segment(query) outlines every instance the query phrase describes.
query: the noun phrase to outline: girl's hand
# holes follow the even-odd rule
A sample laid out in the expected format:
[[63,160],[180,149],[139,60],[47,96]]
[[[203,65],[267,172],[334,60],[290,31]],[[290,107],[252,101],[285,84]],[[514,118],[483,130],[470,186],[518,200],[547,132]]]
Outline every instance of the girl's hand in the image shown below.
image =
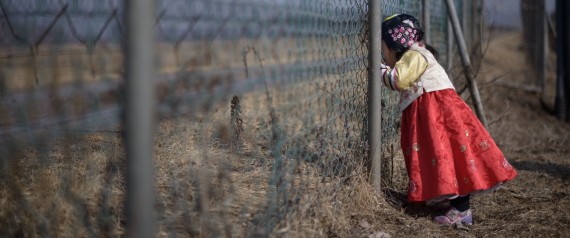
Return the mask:
[[381,70],[381,79],[384,85],[392,90],[395,90],[389,85],[390,77],[387,75],[389,71],[390,73],[391,68],[387,65],[383,63],[382,62],[380,66]]

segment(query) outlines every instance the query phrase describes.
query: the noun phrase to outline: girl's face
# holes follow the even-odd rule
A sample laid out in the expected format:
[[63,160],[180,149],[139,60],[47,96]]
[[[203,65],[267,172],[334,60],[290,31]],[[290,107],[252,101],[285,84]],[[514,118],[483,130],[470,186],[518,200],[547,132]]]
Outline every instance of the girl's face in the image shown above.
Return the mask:
[[383,39],[382,42],[382,57],[385,64],[393,68],[397,61],[396,56],[396,52],[388,48],[387,45]]

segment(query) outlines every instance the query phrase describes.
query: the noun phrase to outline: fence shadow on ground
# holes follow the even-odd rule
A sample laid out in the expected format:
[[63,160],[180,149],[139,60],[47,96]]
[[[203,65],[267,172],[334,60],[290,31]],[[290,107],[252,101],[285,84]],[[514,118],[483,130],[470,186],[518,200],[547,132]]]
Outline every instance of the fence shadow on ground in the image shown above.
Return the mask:
[[549,175],[555,177],[570,181],[570,167],[565,165],[548,162],[530,161],[512,161],[511,163],[515,168],[519,170],[523,170],[540,173],[544,173]]

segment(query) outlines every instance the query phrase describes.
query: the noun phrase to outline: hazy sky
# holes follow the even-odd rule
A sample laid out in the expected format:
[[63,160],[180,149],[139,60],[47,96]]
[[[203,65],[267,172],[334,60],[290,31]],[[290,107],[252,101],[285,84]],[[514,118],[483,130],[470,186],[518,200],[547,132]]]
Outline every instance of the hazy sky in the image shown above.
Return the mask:
[[[487,21],[489,24],[493,22],[497,26],[511,27],[520,28],[521,23],[520,14],[520,0],[485,0],[485,14],[487,18]],[[547,5],[547,9],[550,13],[554,10],[555,0],[545,0]]]

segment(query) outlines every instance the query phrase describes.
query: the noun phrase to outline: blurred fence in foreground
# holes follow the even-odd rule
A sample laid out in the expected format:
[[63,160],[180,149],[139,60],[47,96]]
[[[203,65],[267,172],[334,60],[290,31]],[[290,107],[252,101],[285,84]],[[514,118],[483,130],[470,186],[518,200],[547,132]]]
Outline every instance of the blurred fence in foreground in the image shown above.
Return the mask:
[[[367,159],[367,91],[368,85],[367,0],[304,1],[158,0],[156,8],[156,26],[155,62],[158,124],[155,139],[155,182],[158,235],[207,236],[235,235],[240,236],[266,235],[281,231],[303,231],[304,227],[320,226],[314,218],[325,205],[336,211],[342,206],[340,197],[355,191],[351,179],[360,175]],[[121,125],[123,73],[124,1],[2,0],[0,5],[0,152],[2,160],[0,190],[4,201],[0,210],[0,229],[10,236],[122,236],[125,220],[123,213],[125,158]],[[441,63],[452,59],[445,5],[442,0],[418,1],[384,0],[382,4],[383,17],[396,13],[408,13],[420,17],[425,2],[429,3],[431,44],[439,50]],[[382,96],[382,148],[386,175],[391,177],[390,160],[399,149],[397,94],[384,90]],[[472,32],[471,11],[460,11],[467,31]],[[471,1],[456,1],[462,9],[472,10]],[[305,219],[306,223],[296,224],[299,218]]]

